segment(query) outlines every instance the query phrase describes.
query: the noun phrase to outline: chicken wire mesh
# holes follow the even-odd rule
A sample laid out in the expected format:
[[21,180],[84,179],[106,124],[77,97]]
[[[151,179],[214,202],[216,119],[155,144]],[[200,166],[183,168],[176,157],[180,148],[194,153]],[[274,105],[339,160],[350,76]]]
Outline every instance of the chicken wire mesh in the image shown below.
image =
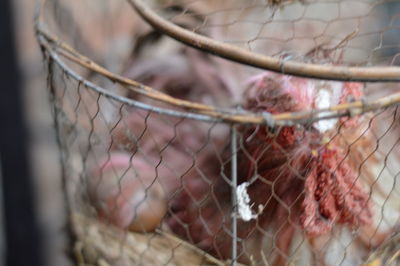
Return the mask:
[[[52,0],[43,2],[36,26],[37,34],[48,68],[48,84],[63,169],[64,189],[74,241],[72,249],[78,265],[326,265],[399,264],[398,228],[400,212],[398,178],[400,171],[400,133],[397,83],[361,83],[311,79],[258,70],[206,54],[172,40],[140,19],[128,1],[82,1],[78,3]],[[227,1],[222,8],[215,1],[190,1],[154,1],[153,9],[189,29],[231,42],[241,34],[243,48],[272,56],[335,65],[394,65],[398,46],[386,42],[385,33],[395,29],[395,1]],[[271,28],[283,33],[285,28],[274,27],[276,13],[280,20],[291,25],[314,19],[305,10],[298,20],[287,10],[293,7],[313,10],[319,17],[314,20],[327,24],[340,23],[333,32],[314,32],[311,26],[304,26],[311,36],[291,35],[290,40],[278,41],[281,36],[261,37]],[[357,6],[369,7],[369,12],[348,19],[325,12],[330,6],[352,11]],[[361,34],[360,25],[371,17],[379,29],[369,27],[370,33]],[[347,20],[358,21],[356,34],[349,35],[350,25]],[[355,38],[372,37],[349,45]],[[243,16],[262,22],[249,23]],[[380,46],[373,42],[374,37],[381,41]],[[390,56],[383,50],[392,47]]]

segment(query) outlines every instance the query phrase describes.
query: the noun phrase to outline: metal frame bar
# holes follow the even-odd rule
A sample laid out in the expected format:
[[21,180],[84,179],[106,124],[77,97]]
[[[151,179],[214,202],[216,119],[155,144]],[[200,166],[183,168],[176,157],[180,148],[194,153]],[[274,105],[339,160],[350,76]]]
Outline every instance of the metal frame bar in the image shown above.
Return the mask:
[[231,198],[232,210],[232,247],[231,266],[237,266],[237,207],[238,209],[236,192],[237,186],[237,131],[234,123],[231,127],[231,155],[232,153],[231,162],[231,190],[232,188],[231,194],[232,200]]

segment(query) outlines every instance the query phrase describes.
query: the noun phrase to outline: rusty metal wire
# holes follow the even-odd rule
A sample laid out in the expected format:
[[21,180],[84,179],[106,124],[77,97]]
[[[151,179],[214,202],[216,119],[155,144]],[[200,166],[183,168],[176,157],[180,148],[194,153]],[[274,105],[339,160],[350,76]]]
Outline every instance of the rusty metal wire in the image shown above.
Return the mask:
[[[179,41],[191,46],[236,62],[268,70],[305,77],[347,81],[398,81],[400,77],[400,70],[396,63],[398,56],[398,45],[385,41],[391,33],[397,31],[397,14],[387,19],[388,25],[379,25],[379,16],[387,16],[382,9],[399,8],[394,1],[267,1],[263,0],[246,2],[234,0],[211,4],[206,0],[190,1],[151,1],[150,5],[141,0],[129,0],[131,4],[144,19],[155,28]],[[183,19],[192,18],[200,18],[198,23],[193,26],[178,23]],[[215,31],[225,32],[227,36],[208,36],[203,32],[211,32]],[[163,17],[170,9],[177,9],[179,15]],[[356,58],[348,58],[348,54],[357,54]],[[318,53],[323,54],[322,58],[318,58]],[[391,53],[388,58],[386,49]],[[372,43],[377,46],[368,47]]]
[[[38,33],[41,37],[40,42],[50,50],[49,43],[42,38],[45,37],[61,49],[58,53],[79,64],[91,70],[103,75],[113,81],[121,83],[129,89],[133,89],[137,93],[143,94],[150,98],[156,99],[160,101],[166,102],[172,105],[189,109],[199,113],[203,113],[211,117],[222,120],[243,123],[265,123],[265,117],[259,114],[253,114],[246,112],[236,110],[222,109],[193,102],[189,102],[171,97],[135,81],[127,79],[118,75],[111,73],[95,63],[88,58],[82,56],[64,43],[56,39],[43,30],[38,26]],[[400,103],[400,92],[389,96],[384,97],[371,101],[362,100],[340,104],[326,108],[309,111],[282,113],[271,116],[275,124],[297,123],[306,121],[323,119],[323,117],[316,118],[319,113],[330,113],[328,118],[335,117],[346,116],[349,112],[356,113],[362,113],[394,105]]]
[[[113,3],[86,0],[78,4],[60,0],[46,0],[36,22],[36,32],[48,73],[48,85],[63,169],[64,192],[75,243],[71,248],[79,265],[357,265],[397,264],[399,260],[400,187],[397,181],[400,173],[400,98],[397,83],[368,83],[325,81],[268,72],[262,72],[222,60],[169,40],[159,32],[153,30],[131,11],[127,0]],[[241,13],[267,7],[279,12],[294,5],[310,8],[320,2],[336,6],[344,1],[246,1],[235,20],[213,25],[210,19],[238,9],[227,6],[220,10],[205,9],[197,18],[191,9],[206,6],[207,1],[167,1],[153,2],[160,5],[156,12],[173,11],[170,19],[197,33],[204,33],[209,28],[221,28],[245,23]],[[125,31],[128,48],[117,49],[114,32]],[[375,7],[384,5],[385,1],[372,2],[359,0],[346,2],[367,3]],[[355,38],[361,36],[358,32],[341,43],[343,50]],[[274,16],[269,18],[260,24],[262,28],[272,24]],[[188,27],[193,19],[201,21],[196,29]],[[258,42],[256,38],[242,42],[249,44]],[[115,22],[123,16],[125,22]],[[131,0],[131,5],[141,1]],[[345,57],[343,63],[351,64]]]

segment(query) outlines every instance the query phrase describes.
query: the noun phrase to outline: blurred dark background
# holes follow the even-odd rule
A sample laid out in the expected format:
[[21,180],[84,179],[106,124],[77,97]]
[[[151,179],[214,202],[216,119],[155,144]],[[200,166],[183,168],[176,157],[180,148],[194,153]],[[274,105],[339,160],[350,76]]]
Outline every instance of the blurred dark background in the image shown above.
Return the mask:
[[1,180],[0,185],[0,265],[68,265],[64,243],[64,217],[59,174],[58,152],[56,148],[51,116],[46,91],[46,84],[40,52],[34,36],[33,17],[35,6],[35,1],[22,0],[5,0],[0,2],[0,59],[1,86],[0,104],[2,124],[1,128],[0,147]]

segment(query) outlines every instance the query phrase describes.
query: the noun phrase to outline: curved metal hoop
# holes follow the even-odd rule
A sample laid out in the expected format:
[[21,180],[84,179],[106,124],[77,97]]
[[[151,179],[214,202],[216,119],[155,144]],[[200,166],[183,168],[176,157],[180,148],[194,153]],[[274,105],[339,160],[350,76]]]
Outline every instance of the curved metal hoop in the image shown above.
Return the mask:
[[[72,48],[47,32],[37,23],[36,29],[38,40],[43,50],[48,52],[53,59],[65,70],[79,82],[84,82],[83,77],[75,78],[79,76],[75,74],[58,58],[57,53],[74,63],[91,70],[115,82],[119,83],[127,89],[159,101],[167,103],[173,106],[182,108],[186,110],[186,114],[177,112],[170,113],[160,109],[157,112],[175,116],[185,117],[189,117],[200,120],[208,120],[212,122],[219,121],[223,121],[231,123],[258,124],[264,124],[268,122],[264,114],[239,111],[234,109],[222,110],[213,106],[206,105],[180,100],[164,94],[133,80],[128,79],[111,72],[98,65],[90,59],[80,54]],[[349,103],[340,104],[327,108],[308,111],[274,114],[269,118],[277,125],[291,125],[297,123],[307,123],[314,121],[336,117],[348,116],[349,112],[360,114],[400,104],[400,92],[395,94],[377,99],[373,101],[357,101]],[[125,99],[121,96],[112,95],[106,92],[102,89],[101,93],[120,101],[128,101],[127,104],[144,109],[146,108],[133,103],[131,100]],[[94,89],[94,84],[85,81],[85,84],[89,84],[89,88]],[[328,112],[328,116],[322,116],[317,114]]]
[[248,51],[242,48],[215,40],[190,31],[176,25],[163,18],[146,5],[143,0],[127,0],[135,9],[139,15],[156,29],[181,42],[209,53],[240,63],[259,68],[276,72],[299,76],[312,78],[345,81],[374,82],[387,82],[400,81],[400,67],[351,67],[304,63],[280,59]]

